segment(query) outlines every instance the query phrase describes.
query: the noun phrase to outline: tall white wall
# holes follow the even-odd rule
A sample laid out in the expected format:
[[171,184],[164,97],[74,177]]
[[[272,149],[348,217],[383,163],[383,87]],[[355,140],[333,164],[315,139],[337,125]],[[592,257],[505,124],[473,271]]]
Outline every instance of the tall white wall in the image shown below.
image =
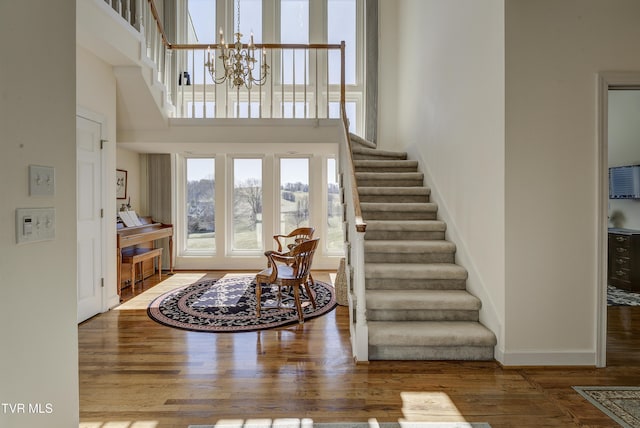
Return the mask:
[[[504,272],[504,8],[502,0],[403,0],[395,2],[381,2],[380,98],[381,102],[379,148],[407,150],[412,158],[419,160],[426,177],[426,184],[432,187],[432,199],[439,204],[439,216],[448,223],[448,238],[457,244],[457,261],[469,270],[468,290],[482,299],[481,320],[498,335],[498,351],[504,346],[503,333],[505,283]],[[387,100],[395,90],[396,99],[387,104]]]
[[[640,164],[640,90],[615,90],[608,93],[608,162],[610,166],[636,165]],[[621,227],[640,230],[640,200],[634,199],[610,199],[609,204],[609,214],[618,211],[622,213],[624,217]]]
[[[56,428],[78,427],[79,420],[77,316],[76,297],[76,174],[75,115],[76,111],[75,66],[75,0],[0,1],[0,58],[0,140],[3,154],[0,158],[2,206],[0,210],[0,287],[2,291],[0,302],[0,402],[8,404],[0,407],[0,426],[4,428],[23,428],[41,426]],[[53,241],[16,245],[15,209],[24,207],[55,207],[56,237]],[[28,168],[31,164],[55,167],[55,196],[45,197],[28,196]],[[9,403],[17,410],[13,414]]]
[[596,219],[598,190],[597,97],[597,72],[640,70],[640,57],[629,53],[629,45],[640,39],[637,18],[640,14],[640,3],[634,0],[571,0],[559,2],[554,0],[507,0],[505,9],[506,31],[506,200],[506,364],[594,364],[596,347],[596,305],[598,252],[596,247],[599,226]]

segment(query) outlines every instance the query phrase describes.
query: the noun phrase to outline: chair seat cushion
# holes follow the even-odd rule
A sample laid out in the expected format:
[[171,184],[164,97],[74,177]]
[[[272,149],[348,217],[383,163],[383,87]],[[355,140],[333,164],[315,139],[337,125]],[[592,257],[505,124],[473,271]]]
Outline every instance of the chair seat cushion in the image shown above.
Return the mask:
[[[293,274],[293,268],[289,266],[285,265],[278,265],[278,277],[282,279],[293,279],[295,278]],[[271,276],[272,272],[272,268],[267,268],[257,274],[257,276],[266,277]]]

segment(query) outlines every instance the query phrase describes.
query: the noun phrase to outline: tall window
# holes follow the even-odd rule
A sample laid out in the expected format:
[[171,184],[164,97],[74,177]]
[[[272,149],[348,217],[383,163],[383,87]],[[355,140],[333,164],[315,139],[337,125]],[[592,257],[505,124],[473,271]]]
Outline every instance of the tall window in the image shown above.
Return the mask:
[[263,246],[262,239],[262,159],[248,158],[234,158],[233,163],[233,178],[234,182],[233,201],[233,211],[232,215],[233,229],[232,246],[233,250],[261,250]]
[[217,42],[216,21],[216,0],[187,0],[188,18],[187,39],[188,43],[213,44]]
[[[227,37],[231,38],[231,35],[237,31],[238,19],[238,1],[240,8],[240,14],[239,19],[240,27],[240,31],[243,35],[243,42],[249,39],[250,35],[253,33],[255,43],[262,43],[263,39],[262,22],[262,0],[234,0],[233,4],[234,22],[234,28]],[[227,43],[233,43],[230,39]]]
[[205,252],[209,253],[215,251],[215,158],[186,158],[186,174],[187,178],[186,189],[186,213],[187,221],[186,250],[196,252]]
[[[309,0],[281,0],[281,22],[280,26],[281,30],[280,39],[283,44],[309,44]],[[308,61],[304,50],[286,50],[283,54],[283,82],[286,84],[294,84],[300,85],[308,81],[309,70]]]
[[336,160],[333,158],[327,158],[327,214],[327,243],[326,247],[329,253],[338,253],[343,251],[343,243],[344,241],[342,225],[342,209],[340,201],[340,193],[337,179]]
[[309,195],[309,158],[282,158],[280,161],[280,233],[287,233],[298,227],[309,226],[309,214],[310,210]]
[[[356,84],[356,53],[357,49],[356,10],[356,0],[328,0],[328,19],[327,23],[328,43],[332,44],[339,43],[344,40],[346,44],[345,74],[347,86]],[[331,84],[340,84],[340,55],[339,51],[331,51],[329,54],[329,80]]]

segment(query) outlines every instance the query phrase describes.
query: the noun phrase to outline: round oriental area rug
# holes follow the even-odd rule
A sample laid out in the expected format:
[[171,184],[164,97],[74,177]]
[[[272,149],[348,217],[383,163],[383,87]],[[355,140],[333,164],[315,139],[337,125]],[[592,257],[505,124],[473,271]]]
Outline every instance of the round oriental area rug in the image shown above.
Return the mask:
[[[299,322],[292,295],[283,289],[281,300],[278,302],[277,286],[263,285],[261,318],[257,318],[256,313],[255,275],[246,276],[232,276],[219,279],[207,279],[173,290],[158,297],[151,302],[147,310],[150,318],[164,325],[185,330],[207,332],[235,332],[252,331],[282,326]],[[304,320],[320,316],[334,309],[336,304],[333,286],[316,280],[312,287],[316,303],[315,309],[306,298],[306,294],[302,293]]]

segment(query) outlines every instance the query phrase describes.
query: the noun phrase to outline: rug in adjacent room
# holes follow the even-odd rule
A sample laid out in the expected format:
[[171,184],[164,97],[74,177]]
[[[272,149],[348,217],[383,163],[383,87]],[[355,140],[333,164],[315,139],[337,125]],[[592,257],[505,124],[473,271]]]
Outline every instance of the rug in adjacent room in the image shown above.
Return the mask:
[[[206,332],[236,332],[260,330],[298,323],[298,315],[292,297],[283,291],[281,302],[277,301],[277,286],[263,286],[261,318],[256,317],[255,275],[224,276],[220,279],[205,279],[163,294],[152,301],[147,310],[148,315],[154,320],[164,325],[186,330]],[[316,309],[308,302],[304,302],[305,297],[303,294],[303,311],[305,320],[323,315],[335,308],[336,304],[333,286],[320,281],[315,281],[311,288],[315,295]]]
[[573,386],[574,389],[595,406],[616,422],[625,428],[640,427],[640,387],[615,387],[593,386]]
[[607,302],[608,306],[640,306],[640,294],[620,289],[610,285],[607,285]]

